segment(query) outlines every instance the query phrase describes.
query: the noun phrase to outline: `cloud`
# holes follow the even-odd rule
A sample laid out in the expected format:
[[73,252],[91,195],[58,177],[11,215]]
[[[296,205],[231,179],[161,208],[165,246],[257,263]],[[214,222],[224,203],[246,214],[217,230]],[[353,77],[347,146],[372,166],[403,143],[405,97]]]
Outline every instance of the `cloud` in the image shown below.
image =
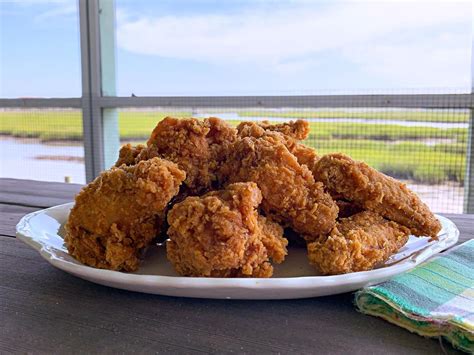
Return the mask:
[[56,17],[63,17],[72,15],[77,17],[78,13],[78,9],[76,4],[75,3],[71,4],[67,3],[58,3],[58,6],[55,7],[49,10],[45,11],[41,13],[35,17],[35,21],[43,21]]
[[74,1],[68,0],[3,0],[4,3],[8,3],[16,5],[26,6],[39,5],[45,5],[60,4],[71,3]]
[[470,87],[471,80],[470,71],[471,50],[470,46],[460,46],[456,43],[469,43],[471,36],[467,34],[455,36],[450,35],[443,38],[425,39],[421,42],[392,44],[388,43],[368,45],[344,51],[345,56],[360,65],[361,69],[369,74],[375,74],[399,85],[408,88],[421,83],[426,87]]
[[[166,15],[157,17],[149,16],[127,16],[124,9],[120,9],[117,31],[118,47],[139,54],[197,61],[219,65],[232,63],[257,65],[264,69],[279,72],[301,71],[318,64],[318,57],[330,51],[356,64],[371,74],[390,77],[398,71],[411,66],[422,72],[432,69],[444,73],[447,79],[453,72],[457,82],[464,82],[459,77],[459,71],[469,67],[472,15],[471,2],[389,2],[367,3],[355,2],[314,4],[314,2],[296,1],[285,7],[257,6],[251,11],[245,10],[230,14]],[[439,31],[444,31],[445,38],[439,38]],[[459,29],[470,33],[458,35]],[[405,43],[398,43],[405,33]]]
[[32,7],[37,13],[34,18],[34,21],[40,22],[56,17],[77,16],[78,14],[77,1],[73,0],[4,0],[4,3],[13,5],[14,6],[22,8],[28,8]]

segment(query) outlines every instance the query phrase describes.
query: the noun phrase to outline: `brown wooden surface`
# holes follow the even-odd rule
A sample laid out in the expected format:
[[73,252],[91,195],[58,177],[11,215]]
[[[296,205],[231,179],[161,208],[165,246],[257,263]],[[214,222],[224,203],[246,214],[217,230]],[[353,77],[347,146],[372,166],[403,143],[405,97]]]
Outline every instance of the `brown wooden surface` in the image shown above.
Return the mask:
[[[290,353],[423,353],[438,354],[455,352],[448,343],[423,338],[377,318],[358,314],[353,305],[353,294],[348,294],[299,300],[269,301],[205,300],[158,296],[119,290],[87,282],[56,269],[42,259],[38,253],[14,238],[16,224],[23,215],[39,209],[71,201],[81,185],[6,179],[0,179],[0,352],[79,353],[97,352],[182,353]],[[461,232],[460,242],[474,238],[474,215],[445,215],[455,222]]]

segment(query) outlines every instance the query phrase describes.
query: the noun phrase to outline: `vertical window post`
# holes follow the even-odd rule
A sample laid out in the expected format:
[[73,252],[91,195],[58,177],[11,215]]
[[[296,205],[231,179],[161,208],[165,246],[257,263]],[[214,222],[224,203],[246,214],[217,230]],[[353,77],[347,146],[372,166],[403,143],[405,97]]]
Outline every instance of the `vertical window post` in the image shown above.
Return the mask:
[[[466,156],[466,169],[464,187],[464,213],[474,214],[474,37],[472,38],[471,53],[471,90],[470,113],[468,131],[468,140]],[[473,15],[474,13],[474,7],[473,9]]]
[[81,47],[82,89],[83,130],[86,173],[86,181],[91,181],[103,170],[111,166],[115,160],[119,148],[118,120],[115,110],[111,109],[107,110],[102,110],[100,100],[103,95],[115,95],[115,23],[114,0],[79,0],[80,31]]
[[[101,73],[101,81],[102,79],[101,92],[102,96],[116,96],[116,65],[115,56],[116,46],[115,25],[116,21],[115,6],[115,0],[99,0],[99,6],[100,14],[99,18],[100,30]],[[109,168],[114,164],[118,157],[118,153],[120,145],[120,138],[118,122],[118,110],[114,108],[102,109],[103,134],[104,150],[104,162],[105,168]]]

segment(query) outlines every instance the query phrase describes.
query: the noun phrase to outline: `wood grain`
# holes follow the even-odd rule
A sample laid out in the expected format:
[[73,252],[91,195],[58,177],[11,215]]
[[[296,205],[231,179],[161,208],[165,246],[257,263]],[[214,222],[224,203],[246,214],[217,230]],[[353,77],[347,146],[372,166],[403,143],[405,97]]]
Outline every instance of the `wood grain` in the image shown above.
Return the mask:
[[[368,354],[382,351],[390,353],[420,353],[442,354],[438,340],[425,339],[376,318],[357,313],[354,308],[352,294],[288,301],[235,301],[190,299],[149,295],[114,289],[87,282],[55,269],[43,260],[35,251],[13,238],[0,237],[2,247],[0,253],[0,318],[2,322],[2,332],[0,338],[0,351],[73,353],[102,352],[112,353],[146,352],[193,353],[205,352],[270,353],[349,353]],[[443,345],[451,351],[449,345]]]
[[15,229],[16,225],[23,216],[39,209],[35,207],[29,207],[10,205],[0,204],[0,235],[15,237]]
[[460,231],[460,235],[458,244],[474,238],[474,214],[441,214],[454,222]]
[[73,201],[76,193],[81,189],[82,185],[76,184],[68,184],[52,182],[44,182],[29,180],[0,179],[0,203],[7,204],[45,208]]
[[[114,289],[84,281],[54,268],[35,251],[14,238],[15,225],[20,217],[39,208],[17,205],[14,201],[34,201],[44,207],[53,206],[57,200],[69,202],[81,187],[77,185],[12,180],[0,182],[0,199],[6,192],[12,202],[0,201],[0,235],[0,262],[0,352],[73,353],[127,353],[131,352],[148,353],[154,352],[165,353],[349,353],[362,354],[381,353],[439,354],[456,352],[450,345],[431,339],[425,339],[377,318],[363,315],[355,311],[352,294],[348,294],[299,300],[273,301],[201,300],[150,295]],[[458,225],[463,241],[474,237],[474,215],[445,215]]]

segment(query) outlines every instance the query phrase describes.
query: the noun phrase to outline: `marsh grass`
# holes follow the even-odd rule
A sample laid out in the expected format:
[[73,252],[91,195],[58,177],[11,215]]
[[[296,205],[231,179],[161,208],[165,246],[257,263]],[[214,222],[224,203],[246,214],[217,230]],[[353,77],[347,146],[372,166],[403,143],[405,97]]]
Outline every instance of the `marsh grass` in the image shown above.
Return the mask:
[[[305,144],[313,147],[321,154],[333,152],[343,152],[359,160],[364,160],[370,165],[389,175],[399,178],[413,179],[422,183],[441,183],[447,181],[454,181],[462,183],[464,179],[467,129],[459,128],[410,127],[398,125],[339,122],[311,122],[311,133]],[[82,121],[81,112],[77,110],[39,110],[35,111],[0,111],[0,134],[24,138],[36,138],[42,141],[82,141]],[[167,116],[190,117],[191,111],[171,112],[119,111],[119,127],[121,141],[145,141],[158,121]],[[413,112],[405,116],[406,120],[415,119],[419,121],[431,119],[441,120],[441,116],[433,117],[424,112]],[[459,113],[454,122],[464,122],[465,117]],[[228,122],[235,126],[239,121],[233,120]],[[448,116],[454,120],[455,116]]]
[[293,119],[306,118],[339,118],[343,119],[352,118],[386,120],[413,121],[432,122],[461,123],[467,123],[469,120],[469,115],[467,111],[439,110],[428,110],[424,111],[414,110],[384,110],[360,109],[352,108],[349,110],[318,110],[310,111],[306,110],[278,111],[272,110],[242,111],[238,113],[242,117],[272,117]]

